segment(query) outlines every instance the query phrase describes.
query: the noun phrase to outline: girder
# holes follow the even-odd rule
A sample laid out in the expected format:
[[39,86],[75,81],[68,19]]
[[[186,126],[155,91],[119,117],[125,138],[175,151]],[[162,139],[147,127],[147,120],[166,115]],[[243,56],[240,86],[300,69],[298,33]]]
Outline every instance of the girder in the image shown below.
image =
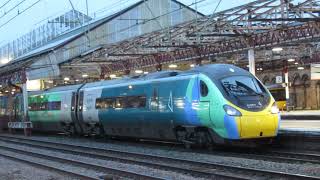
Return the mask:
[[142,35],[138,37],[110,45],[102,45],[103,48],[75,60],[76,63],[105,62],[101,67],[105,75],[114,71],[124,71],[130,69],[152,66],[159,64],[187,60],[195,60],[199,58],[207,58],[212,56],[216,56],[228,53],[234,53],[245,50],[249,48],[263,48],[293,42],[317,41],[319,37],[319,19],[320,1],[316,0],[304,0],[298,2],[291,0],[259,0],[236,7],[194,20],[180,24],[170,28],[165,28],[159,31]]

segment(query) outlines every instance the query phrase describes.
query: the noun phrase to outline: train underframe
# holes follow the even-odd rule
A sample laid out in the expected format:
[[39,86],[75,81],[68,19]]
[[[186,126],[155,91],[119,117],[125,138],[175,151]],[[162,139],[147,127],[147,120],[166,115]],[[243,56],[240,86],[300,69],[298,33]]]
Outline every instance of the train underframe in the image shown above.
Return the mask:
[[[175,140],[169,139],[164,139],[158,138],[149,140],[164,141],[173,141],[178,142],[184,144],[186,148],[190,148],[193,146],[203,147],[210,148],[216,146],[226,146],[249,147],[257,147],[263,145],[268,145],[272,143],[273,139],[272,137],[266,138],[241,139],[237,140],[226,139],[221,137],[216,133],[212,130],[206,127],[186,126],[178,126],[173,129],[175,136]],[[81,126],[76,124],[73,122],[61,122],[58,124],[52,125],[35,124],[35,131],[47,132],[51,130],[53,134],[59,132],[65,134],[69,136],[77,135],[90,136],[101,136],[117,138],[140,139],[149,139],[147,138],[137,137],[133,137],[117,135],[110,135],[104,132],[102,124],[100,122],[92,123],[82,123]],[[48,129],[49,126],[54,127],[53,129],[51,128]]]

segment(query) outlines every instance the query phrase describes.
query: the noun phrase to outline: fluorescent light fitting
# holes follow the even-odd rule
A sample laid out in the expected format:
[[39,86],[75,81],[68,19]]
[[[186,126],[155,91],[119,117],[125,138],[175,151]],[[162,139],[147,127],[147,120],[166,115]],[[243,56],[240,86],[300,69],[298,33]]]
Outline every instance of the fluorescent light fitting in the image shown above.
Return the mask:
[[135,73],[140,74],[144,72],[141,70],[135,70]]
[[286,61],[290,62],[294,62],[296,60],[292,58],[291,58]]
[[277,52],[279,52],[283,50],[283,48],[281,47],[274,47],[272,50],[272,51]]
[[171,64],[167,67],[172,68],[176,68],[179,67],[175,64]]

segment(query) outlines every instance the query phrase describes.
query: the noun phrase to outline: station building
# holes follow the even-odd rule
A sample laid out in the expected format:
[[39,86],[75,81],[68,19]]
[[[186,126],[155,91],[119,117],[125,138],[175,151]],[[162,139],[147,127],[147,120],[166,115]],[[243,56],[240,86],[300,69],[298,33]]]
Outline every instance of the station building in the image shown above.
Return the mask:
[[[5,119],[9,117],[16,118],[17,114],[22,107],[14,107],[15,102],[22,93],[21,84],[27,83],[29,90],[49,89],[53,87],[108,79],[117,77],[140,74],[134,70],[139,70],[145,73],[167,69],[187,70],[194,66],[213,63],[231,63],[247,69],[248,61],[247,49],[257,49],[256,60],[262,60],[256,63],[256,75],[266,86],[277,84],[277,77],[282,77],[280,84],[284,83],[284,74],[283,67],[286,66],[289,73],[290,106],[296,109],[320,109],[320,81],[311,77],[311,64],[320,63],[320,58],[316,55],[318,48],[319,23],[306,16],[304,21],[311,21],[304,25],[302,20],[298,22],[290,23],[295,20],[287,20],[285,28],[279,28],[283,23],[278,15],[283,15],[280,10],[284,10],[293,13],[290,8],[295,9],[296,14],[307,13],[319,16],[310,8],[306,8],[313,5],[306,3],[295,5],[285,1],[273,2],[269,0],[256,1],[208,16],[202,14],[176,0],[144,0],[135,2],[129,6],[111,15],[98,18],[90,17],[80,12],[73,10],[50,20],[48,24],[44,24],[24,36],[5,45],[0,48],[1,67],[0,90],[1,94],[0,113]],[[285,37],[292,41],[286,45],[278,59],[279,54],[273,54],[269,58],[265,57],[272,52],[272,47],[283,45]],[[312,41],[299,50],[295,44],[299,40]],[[254,19],[255,16],[274,18],[275,23],[271,24],[258,18]],[[296,51],[295,62],[287,62],[292,55]],[[254,35],[247,42],[243,43],[250,34]],[[299,56],[303,52],[312,52],[305,56]],[[253,39],[273,34],[268,38],[255,39]],[[292,35],[288,36],[283,35],[292,31]],[[275,36],[281,32],[283,36]],[[301,33],[309,29],[308,33]],[[271,2],[273,6],[268,6]],[[246,47],[242,47],[244,43]]]

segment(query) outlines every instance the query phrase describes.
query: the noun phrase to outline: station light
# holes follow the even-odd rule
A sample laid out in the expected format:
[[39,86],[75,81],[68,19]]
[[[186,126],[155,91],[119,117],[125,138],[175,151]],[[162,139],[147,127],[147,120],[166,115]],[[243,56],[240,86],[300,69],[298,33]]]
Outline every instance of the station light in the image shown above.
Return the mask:
[[195,67],[195,64],[190,64],[191,69],[192,68]]
[[0,85],[0,88],[2,88],[2,85]]
[[80,80],[78,79],[74,80],[77,82]]
[[305,68],[301,66],[296,69],[300,70],[303,70]]
[[274,52],[279,52],[283,50],[283,48],[281,47],[275,47],[271,50]]
[[148,74],[150,72],[144,72],[144,74]]
[[65,77],[64,80],[65,81],[69,81],[71,79],[69,77]]
[[172,68],[176,68],[179,67],[175,64],[171,64],[167,67]]
[[300,63],[296,62],[293,64],[297,65]]
[[15,92],[16,90],[17,89],[12,89],[12,92]]
[[6,90],[4,91],[7,93],[10,91]]
[[294,62],[296,60],[292,58],[291,58],[286,61],[290,62]]
[[51,84],[53,84],[53,80],[48,80],[47,82]]
[[128,88],[131,89],[133,88],[132,85],[129,85]]
[[87,78],[88,76],[88,74],[83,74],[82,76],[83,78]]
[[142,70],[135,70],[135,73],[140,74],[144,73],[143,72]]
[[114,74],[109,75],[110,78],[114,78],[118,77]]

